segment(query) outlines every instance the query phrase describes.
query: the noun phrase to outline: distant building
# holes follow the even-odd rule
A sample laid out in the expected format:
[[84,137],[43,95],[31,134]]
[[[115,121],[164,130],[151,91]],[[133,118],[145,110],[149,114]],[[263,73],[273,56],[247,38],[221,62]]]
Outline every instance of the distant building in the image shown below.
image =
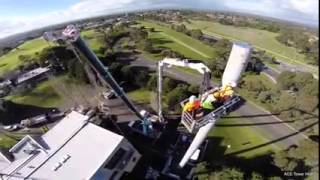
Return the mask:
[[0,173],[1,179],[46,179],[59,180],[106,179],[115,180],[120,178],[124,173],[132,171],[141,156],[136,150],[124,137],[107,130],[88,122],[89,117],[73,111],[50,130],[39,138],[34,138],[28,135],[21,140],[8,151],[4,152],[0,152]]
[[38,67],[40,68],[36,68],[24,73],[20,74],[17,78],[15,82],[16,85],[24,84],[25,83],[36,80],[36,81],[40,81],[46,78],[47,78],[46,72],[47,73],[52,70],[51,69],[50,67]]

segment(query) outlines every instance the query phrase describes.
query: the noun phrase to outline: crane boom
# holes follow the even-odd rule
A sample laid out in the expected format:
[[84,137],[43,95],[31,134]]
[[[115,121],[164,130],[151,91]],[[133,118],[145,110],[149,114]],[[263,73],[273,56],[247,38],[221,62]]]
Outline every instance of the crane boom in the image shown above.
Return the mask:
[[109,71],[107,67],[104,66],[95,54],[90,49],[80,35],[80,31],[73,25],[69,25],[63,30],[62,34],[63,35],[59,37],[55,37],[52,33],[45,33],[43,37],[47,40],[54,40],[61,39],[66,40],[74,47],[84,56],[91,66],[99,74],[103,81],[109,85],[114,91],[118,97],[122,99],[122,100],[128,107],[140,120],[144,121],[145,119],[128,98],[125,93],[119,85],[115,80]]

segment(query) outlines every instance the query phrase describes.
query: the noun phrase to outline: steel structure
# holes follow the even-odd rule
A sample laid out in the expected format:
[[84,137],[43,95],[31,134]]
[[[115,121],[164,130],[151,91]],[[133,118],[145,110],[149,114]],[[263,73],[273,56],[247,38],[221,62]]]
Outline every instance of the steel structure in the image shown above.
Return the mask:
[[[89,49],[87,45],[81,37],[78,29],[74,25],[70,25],[63,31],[61,36],[54,35],[51,33],[45,33],[45,39],[52,40],[62,39],[68,42],[80,53],[84,56],[90,65],[108,86],[113,89],[116,94],[143,123],[143,130],[146,135],[149,129],[152,131],[152,125],[150,119],[148,119],[147,112],[143,110],[139,112],[132,102],[128,98],[125,93],[113,77],[109,71],[108,68],[103,65],[95,54]],[[195,137],[180,162],[178,167],[183,168],[192,156],[199,148],[206,138],[210,130],[214,127],[215,123],[220,117],[224,115],[236,104],[240,101],[240,96],[234,95],[225,102],[219,107],[203,117],[199,119],[194,119],[193,116],[186,112],[183,112],[181,118],[181,122],[190,133],[196,133]],[[211,89],[210,83],[211,75],[210,69],[202,63],[189,62],[188,60],[182,60],[166,58],[163,60],[158,62],[158,77],[157,81],[158,85],[158,120],[162,123],[166,121],[163,118],[161,101],[163,68],[165,67],[176,66],[191,68],[203,74],[203,79],[201,88],[199,94],[199,99],[203,99],[202,98],[216,89]],[[251,50],[251,46],[249,44],[239,43],[234,43],[232,49],[227,65],[222,78],[222,86],[229,85],[233,87],[237,87],[237,83],[241,76],[241,73],[245,70]],[[184,105],[185,101],[180,104]]]

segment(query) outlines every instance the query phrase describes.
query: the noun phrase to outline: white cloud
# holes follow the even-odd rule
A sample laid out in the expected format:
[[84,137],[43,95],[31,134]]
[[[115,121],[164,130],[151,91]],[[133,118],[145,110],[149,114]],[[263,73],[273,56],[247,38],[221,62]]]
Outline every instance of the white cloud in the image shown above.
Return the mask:
[[61,9],[60,11],[50,12],[36,16],[12,17],[0,17],[0,38],[16,33],[25,31],[49,25],[81,18],[103,14],[114,13],[123,10],[131,10],[162,7],[183,7],[208,9],[212,8],[227,8],[231,10],[239,10],[244,12],[276,17],[304,22],[306,21],[316,23],[318,20],[319,9],[318,11],[318,0],[245,0],[238,1],[240,0],[196,0],[198,1],[190,0],[80,0],[79,2],[65,9]]
[[292,9],[302,13],[310,15],[314,17],[318,17],[319,11],[318,6],[319,8],[319,1],[317,0],[292,0],[288,1]]

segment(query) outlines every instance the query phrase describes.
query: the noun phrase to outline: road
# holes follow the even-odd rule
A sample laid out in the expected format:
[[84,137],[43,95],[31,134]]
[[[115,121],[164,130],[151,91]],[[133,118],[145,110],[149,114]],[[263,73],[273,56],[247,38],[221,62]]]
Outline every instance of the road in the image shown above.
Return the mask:
[[268,78],[269,76],[269,79],[273,81],[275,83],[276,83],[277,77],[278,77],[280,73],[268,67],[266,67],[262,70],[262,74],[263,72]]
[[[247,102],[235,111],[239,116],[238,118],[242,117],[246,118],[250,123],[242,124],[243,125],[251,126],[259,132],[265,135],[270,136],[266,139],[273,139],[268,143],[279,143],[283,146],[287,147],[296,144],[303,139],[307,138],[303,133],[299,133],[288,124],[293,122],[284,122],[275,116],[274,116],[265,110],[259,107],[251,102]],[[172,69],[166,68],[164,71],[166,75],[176,79],[184,81],[191,84],[200,84],[202,80],[201,75],[196,75]],[[147,67],[151,69],[156,69],[156,62],[147,60],[140,56],[136,60],[131,62],[131,66],[138,66]],[[234,126],[242,125],[240,121],[239,124],[235,124]],[[261,146],[267,145],[269,144],[261,144]]]

